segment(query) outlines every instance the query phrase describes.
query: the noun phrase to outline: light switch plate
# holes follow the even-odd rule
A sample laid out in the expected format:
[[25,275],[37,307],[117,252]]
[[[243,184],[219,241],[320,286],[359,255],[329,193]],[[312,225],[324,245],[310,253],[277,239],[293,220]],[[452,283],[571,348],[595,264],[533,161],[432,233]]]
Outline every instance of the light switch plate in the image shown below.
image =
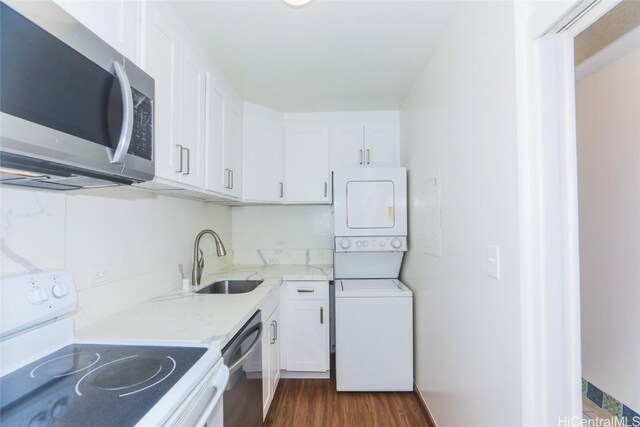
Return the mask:
[[500,279],[500,248],[496,246],[487,246],[487,272],[488,276],[493,278]]

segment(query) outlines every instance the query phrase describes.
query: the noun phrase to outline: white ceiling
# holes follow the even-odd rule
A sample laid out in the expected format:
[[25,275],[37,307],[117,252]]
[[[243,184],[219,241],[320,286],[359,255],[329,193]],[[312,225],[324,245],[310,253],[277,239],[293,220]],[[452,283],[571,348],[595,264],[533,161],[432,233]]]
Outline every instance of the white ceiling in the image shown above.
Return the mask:
[[286,111],[324,111],[397,109],[432,52],[457,6],[453,1],[405,0],[366,1],[332,0],[316,0],[304,8],[293,8],[278,0],[249,0],[205,1],[184,0],[172,2],[177,12],[205,45],[226,76],[246,101]]

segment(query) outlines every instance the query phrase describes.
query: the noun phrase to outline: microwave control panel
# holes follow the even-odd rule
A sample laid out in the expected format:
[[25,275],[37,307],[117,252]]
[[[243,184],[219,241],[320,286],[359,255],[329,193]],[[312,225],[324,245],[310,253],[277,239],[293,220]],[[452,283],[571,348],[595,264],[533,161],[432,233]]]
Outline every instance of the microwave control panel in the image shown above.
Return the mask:
[[152,160],[153,144],[153,100],[132,87],[134,110],[134,121],[131,141],[128,152],[129,154],[149,160]]

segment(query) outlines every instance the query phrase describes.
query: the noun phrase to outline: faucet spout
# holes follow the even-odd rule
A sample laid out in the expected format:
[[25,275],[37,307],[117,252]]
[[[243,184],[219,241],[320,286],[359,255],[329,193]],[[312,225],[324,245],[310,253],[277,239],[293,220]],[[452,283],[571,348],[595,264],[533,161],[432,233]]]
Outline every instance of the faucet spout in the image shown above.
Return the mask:
[[226,255],[226,250],[218,234],[214,231],[209,229],[205,229],[196,236],[194,244],[192,278],[192,285],[198,287],[200,283],[204,266],[204,256],[199,247],[201,238],[205,235],[208,234],[212,236],[215,243],[217,256],[221,257]]

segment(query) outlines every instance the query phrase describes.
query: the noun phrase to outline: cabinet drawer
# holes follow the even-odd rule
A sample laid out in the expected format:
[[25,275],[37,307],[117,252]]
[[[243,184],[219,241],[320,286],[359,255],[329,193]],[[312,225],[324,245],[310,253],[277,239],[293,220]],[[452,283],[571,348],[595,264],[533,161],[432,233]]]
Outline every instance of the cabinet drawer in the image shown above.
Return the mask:
[[286,284],[286,293],[287,299],[324,299],[328,298],[328,281],[288,281]]

